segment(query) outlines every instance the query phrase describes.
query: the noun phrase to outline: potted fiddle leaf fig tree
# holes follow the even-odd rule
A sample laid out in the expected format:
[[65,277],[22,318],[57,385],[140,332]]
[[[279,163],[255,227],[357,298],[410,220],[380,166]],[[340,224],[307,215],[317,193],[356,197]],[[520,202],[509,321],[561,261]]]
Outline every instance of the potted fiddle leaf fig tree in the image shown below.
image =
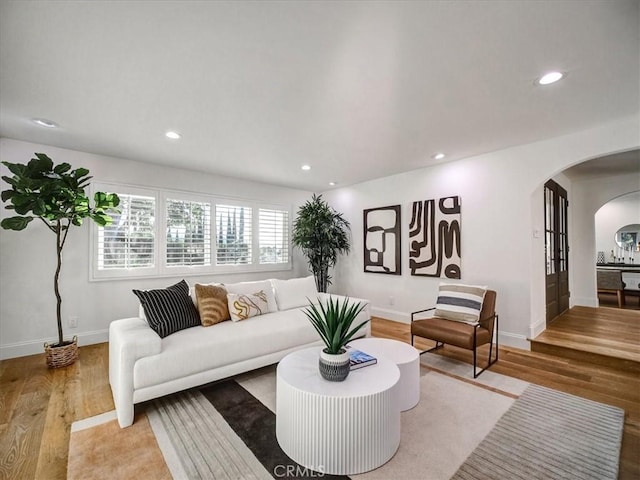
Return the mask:
[[319,298],[317,305],[310,301],[310,305],[304,308],[304,312],[320,336],[326,347],[320,352],[319,370],[322,377],[330,381],[344,381],[348,375],[350,370],[350,356],[345,347],[353,337],[370,319],[364,321],[352,328],[353,323],[361,311],[365,308],[365,304],[359,303],[351,303],[347,297],[342,303],[336,298],[329,297],[325,306]]
[[12,188],[1,192],[1,201],[10,203],[4,207],[15,211],[18,215],[2,219],[1,225],[3,229],[19,231],[23,230],[35,219],[40,219],[55,236],[57,262],[53,284],[56,301],[56,311],[58,335],[58,342],[44,345],[48,367],[62,367],[74,363],[77,357],[77,336],[70,341],[65,341],[63,337],[61,310],[62,299],[59,287],[59,280],[62,264],[62,253],[71,227],[82,225],[84,219],[89,218],[101,226],[109,225],[113,222],[108,212],[117,212],[119,197],[114,193],[95,192],[93,207],[84,191],[90,182],[89,170],[82,168],[73,169],[67,162],[56,165],[46,154],[36,152],[34,157],[27,164],[2,162],[14,176],[1,176]]
[[292,244],[301,249],[306,258],[315,278],[317,290],[325,293],[331,281],[329,274],[329,268],[334,267],[340,254],[348,254],[350,249],[350,242],[349,238],[350,224],[342,215],[336,211],[319,195],[314,194],[311,200],[300,207],[293,227]]

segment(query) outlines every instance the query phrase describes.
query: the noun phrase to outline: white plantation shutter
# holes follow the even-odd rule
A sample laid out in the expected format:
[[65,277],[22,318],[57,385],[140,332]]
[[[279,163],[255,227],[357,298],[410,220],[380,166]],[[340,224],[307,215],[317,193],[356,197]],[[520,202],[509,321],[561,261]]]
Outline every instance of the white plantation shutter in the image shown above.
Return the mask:
[[226,205],[215,205],[216,237],[216,265],[247,265],[252,263],[252,207]]
[[259,208],[259,222],[260,264],[280,264],[289,262],[289,212],[284,210],[265,209]]
[[90,277],[92,281],[135,278],[250,272],[282,271],[292,268],[291,231],[291,209],[287,205],[234,198],[220,197],[203,193],[149,188],[140,186],[96,183],[92,186],[97,191],[116,192],[120,199],[119,212],[111,214],[114,223],[103,228],[91,223],[92,259]]
[[168,267],[187,266],[206,266],[211,264],[211,208],[209,203],[180,200],[167,198],[166,203],[166,251],[165,262]]
[[147,196],[122,194],[118,193],[120,200],[119,213],[109,215],[114,219],[112,225],[98,228],[98,270],[133,269],[153,267],[155,262],[155,251],[156,247],[155,234],[155,212],[156,198]]

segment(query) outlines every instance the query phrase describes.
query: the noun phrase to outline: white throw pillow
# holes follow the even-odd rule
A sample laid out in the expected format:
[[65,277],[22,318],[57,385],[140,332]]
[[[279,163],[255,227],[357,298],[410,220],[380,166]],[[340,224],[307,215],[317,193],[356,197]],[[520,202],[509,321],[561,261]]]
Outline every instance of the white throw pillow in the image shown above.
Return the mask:
[[252,317],[262,315],[268,312],[268,306],[266,293],[264,291],[260,291],[253,294],[237,294],[231,293],[227,294],[229,312],[232,321],[237,322]]
[[224,284],[224,286],[227,290],[228,293],[241,294],[254,294],[260,291],[264,291],[266,295],[268,306],[268,312],[278,312],[278,308],[273,291],[273,287],[270,280],[263,280],[265,281],[244,282],[229,284]]
[[313,276],[301,278],[295,278],[287,280],[271,279],[274,287],[277,305],[279,310],[288,310],[294,308],[303,307],[309,305],[309,300],[314,301],[317,296],[315,280]]

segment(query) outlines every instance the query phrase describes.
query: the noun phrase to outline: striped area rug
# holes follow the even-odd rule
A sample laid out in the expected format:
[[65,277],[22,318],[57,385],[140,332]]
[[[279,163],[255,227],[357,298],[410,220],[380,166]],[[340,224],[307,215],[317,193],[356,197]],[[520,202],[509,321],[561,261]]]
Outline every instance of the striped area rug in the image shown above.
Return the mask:
[[220,414],[201,392],[194,390],[190,390],[177,395],[168,396],[154,401],[154,407],[147,412],[148,417],[173,477],[188,479],[238,479],[255,480],[272,478],[255,456],[248,453],[246,446]]
[[[399,451],[389,463],[374,471],[352,477],[364,480],[388,478],[412,480],[416,478],[431,480],[452,478],[456,480],[617,479],[624,412],[620,409],[539,386],[529,384],[519,398],[510,400],[466,452],[459,445],[478,433],[472,419],[493,409],[490,402],[504,402],[505,397],[431,372],[422,379],[425,397],[413,411],[405,412],[407,423],[403,423],[403,439]],[[275,414],[235,381],[231,380],[155,400],[147,413],[173,478],[259,479],[270,478],[317,478],[320,474],[299,466],[289,459],[280,448],[275,437]],[[456,400],[473,412],[472,418],[465,418],[462,412],[454,413]],[[433,450],[442,463],[429,456]],[[323,475],[327,479],[349,478]],[[484,401],[480,403],[480,397],[493,394]],[[433,443],[433,435],[440,439],[441,443]],[[411,428],[413,424],[421,426],[416,430]]]
[[462,480],[511,479],[515,480],[548,479],[570,479],[575,480],[598,479],[617,479],[624,415],[624,410],[535,385],[530,385],[457,471],[453,479]]

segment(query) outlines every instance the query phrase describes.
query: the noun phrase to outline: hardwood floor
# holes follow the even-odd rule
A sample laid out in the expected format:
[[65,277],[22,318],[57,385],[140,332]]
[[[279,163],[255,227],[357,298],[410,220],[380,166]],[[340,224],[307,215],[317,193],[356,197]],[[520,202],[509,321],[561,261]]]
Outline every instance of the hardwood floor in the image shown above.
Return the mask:
[[46,367],[43,354],[0,361],[0,479],[32,479],[45,480],[66,478],[66,469],[71,422],[114,409],[108,380],[108,350],[107,343],[81,347],[79,360],[70,367],[51,370]]
[[[81,347],[79,360],[73,366],[55,370],[47,370],[43,354],[0,361],[0,479],[31,479],[44,480],[65,478],[71,422],[114,409],[108,380],[108,344]],[[635,372],[547,354],[502,347],[498,361],[490,370],[577,395],[624,408],[626,413],[619,479],[640,479],[640,377]],[[372,321],[373,335],[410,342],[409,325],[376,318]],[[445,356],[471,362],[471,352],[446,346],[439,351]],[[569,318],[569,322],[575,322],[576,336],[583,333],[584,323],[590,319],[578,311],[580,319]],[[638,345],[640,339],[634,337],[635,327],[631,324],[628,337]],[[416,346],[423,349],[432,346],[428,341],[418,341]],[[607,342],[606,330],[592,335],[602,335]],[[488,349],[481,349],[481,355],[488,354]],[[640,325],[640,314],[636,313],[636,318]],[[561,323],[559,328],[569,328]]]

